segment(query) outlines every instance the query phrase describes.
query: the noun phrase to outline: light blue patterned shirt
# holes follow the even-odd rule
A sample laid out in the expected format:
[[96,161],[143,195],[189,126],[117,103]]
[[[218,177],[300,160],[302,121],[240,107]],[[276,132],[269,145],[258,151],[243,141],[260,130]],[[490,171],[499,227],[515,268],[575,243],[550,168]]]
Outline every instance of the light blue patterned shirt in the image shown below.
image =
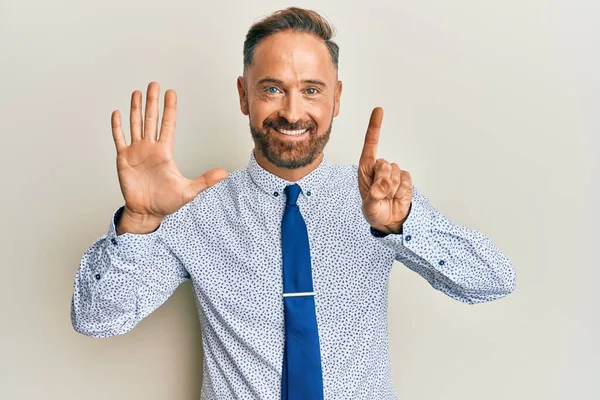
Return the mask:
[[[118,209],[111,220],[108,232],[93,243],[83,256],[75,277],[71,316],[75,331],[99,338],[127,333],[167,299],[183,281],[192,279],[201,324],[204,355],[202,395],[203,400],[252,399],[276,400],[280,398],[284,329],[282,285],[281,221],[285,206],[284,187],[293,183],[275,176],[258,165],[251,150],[248,165],[229,174],[226,179],[200,193],[195,199],[164,219],[156,231],[148,234],[115,233],[115,223],[123,207]],[[434,288],[459,301],[471,304],[495,300],[512,292],[515,286],[515,272],[510,262],[488,238],[478,231],[456,224],[440,213],[413,184],[413,205],[401,233],[375,238],[362,213],[356,165],[329,164],[326,155],[317,169],[296,182],[303,189],[298,201],[309,235],[317,318],[322,357],[324,393],[327,400],[387,400],[396,398],[389,355],[387,318],[388,280],[393,261],[397,260],[426,279]]]

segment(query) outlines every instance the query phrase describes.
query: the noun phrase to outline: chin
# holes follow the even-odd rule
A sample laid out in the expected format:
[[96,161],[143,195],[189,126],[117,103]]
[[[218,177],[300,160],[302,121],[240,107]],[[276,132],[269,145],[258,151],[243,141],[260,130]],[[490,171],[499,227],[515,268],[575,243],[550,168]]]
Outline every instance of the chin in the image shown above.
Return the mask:
[[295,169],[303,167],[310,164],[314,161],[316,157],[312,155],[304,156],[299,156],[283,157],[275,152],[271,151],[266,151],[265,158],[274,165],[281,168],[291,169]]
[[256,150],[268,160],[272,164],[280,168],[295,169],[307,166],[314,162],[324,150],[330,136],[331,126],[320,136],[316,132],[311,130],[307,138],[299,140],[288,140],[279,138],[277,133],[271,129],[264,131],[255,129],[250,122],[250,129]]

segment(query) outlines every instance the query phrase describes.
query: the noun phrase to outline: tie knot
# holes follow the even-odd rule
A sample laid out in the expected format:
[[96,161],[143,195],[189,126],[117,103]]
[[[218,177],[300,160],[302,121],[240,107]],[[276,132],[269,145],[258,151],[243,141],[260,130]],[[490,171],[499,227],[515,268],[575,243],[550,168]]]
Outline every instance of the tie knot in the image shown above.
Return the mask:
[[286,195],[286,204],[289,205],[296,205],[297,200],[299,196],[299,194],[301,190],[299,185],[297,184],[292,184],[294,185],[289,185],[285,187],[284,191]]

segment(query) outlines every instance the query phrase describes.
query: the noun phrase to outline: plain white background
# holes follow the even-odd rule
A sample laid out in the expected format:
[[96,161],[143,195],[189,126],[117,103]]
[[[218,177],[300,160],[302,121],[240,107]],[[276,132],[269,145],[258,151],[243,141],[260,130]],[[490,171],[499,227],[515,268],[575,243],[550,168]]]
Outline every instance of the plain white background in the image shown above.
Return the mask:
[[[389,287],[390,345],[398,399],[600,400],[599,236],[600,80],[600,6],[596,0],[422,1],[368,1],[303,1],[293,4],[322,12],[337,28],[336,40],[341,48],[339,74],[344,83],[340,116],[336,119],[326,153],[335,163],[357,163],[371,109],[381,105],[385,112],[379,155],[405,168],[436,207],[455,222],[483,231],[513,262],[517,272],[517,290],[497,302],[468,306],[446,297],[399,262],[394,266]],[[239,111],[235,80],[242,70],[242,45],[247,29],[258,18],[292,4],[267,0],[247,1],[32,1],[0,0],[0,76],[2,256],[0,354],[0,399],[199,399],[202,359],[200,329],[190,283],[183,284],[167,302],[127,335],[97,341],[74,332],[68,319],[73,280],[81,255],[94,240],[107,231],[111,214],[122,204],[109,121],[112,110],[120,109],[127,127],[130,93],[154,80],[179,94],[179,114],[175,158],[185,176],[194,177],[211,168],[222,167],[229,171],[246,166],[252,144],[247,118]]]

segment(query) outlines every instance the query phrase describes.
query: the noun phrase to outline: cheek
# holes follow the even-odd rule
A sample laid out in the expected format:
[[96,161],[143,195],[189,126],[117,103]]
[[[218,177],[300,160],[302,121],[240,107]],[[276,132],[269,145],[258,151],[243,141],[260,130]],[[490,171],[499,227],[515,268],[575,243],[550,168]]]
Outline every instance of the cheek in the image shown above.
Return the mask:
[[332,115],[334,106],[334,99],[328,96],[323,98],[315,99],[311,100],[307,102],[307,107],[311,108],[313,113],[317,114],[321,118],[326,119]]
[[263,121],[277,112],[278,106],[276,101],[266,101],[261,98],[255,98],[250,100],[249,105],[249,110],[252,121],[256,122],[260,122],[261,126]]
[[326,129],[331,122],[332,117],[333,119],[334,106],[333,102],[320,102],[319,104],[315,104],[315,106],[312,111],[312,116],[318,124],[322,129]]
[[249,108],[250,115],[249,116],[252,123],[255,127],[262,127],[262,125],[265,119],[269,117],[265,109],[261,107],[257,107],[257,105],[253,105],[251,104]]

